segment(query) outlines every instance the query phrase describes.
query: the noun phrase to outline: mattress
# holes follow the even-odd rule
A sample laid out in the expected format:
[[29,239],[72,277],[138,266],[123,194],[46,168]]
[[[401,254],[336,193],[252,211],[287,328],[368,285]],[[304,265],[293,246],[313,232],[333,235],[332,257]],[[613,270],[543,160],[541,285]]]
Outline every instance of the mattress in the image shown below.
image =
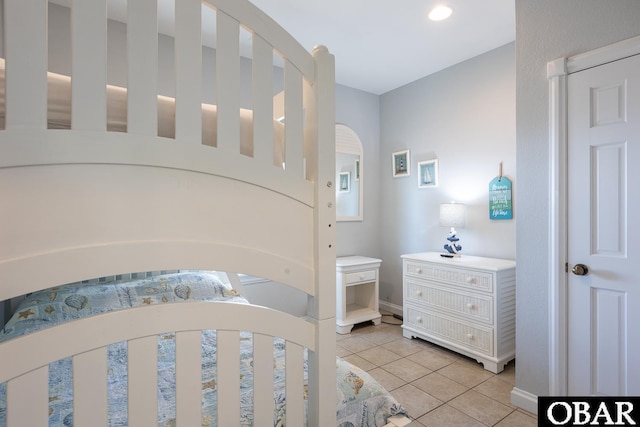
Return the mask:
[[[239,303],[249,303],[215,274],[206,272],[191,272],[157,276],[137,281],[107,283],[95,285],[71,284],[33,293],[26,298],[0,334],[0,342],[64,322],[96,314],[149,304],[184,303],[188,301],[229,301]],[[384,426],[388,417],[407,413],[380,384],[365,372],[341,359],[336,357],[338,426]],[[158,426],[175,426],[175,337],[172,332],[158,336]],[[109,426],[127,426],[127,343],[116,343],[108,347],[108,370]],[[50,365],[49,384],[49,427],[68,427],[73,425],[72,398],[71,359],[64,359]],[[202,426],[215,426],[217,401],[216,378],[216,331],[202,331]],[[242,425],[252,425],[253,383],[252,368],[252,334],[241,331],[241,377],[240,392]],[[284,341],[276,338],[274,342],[274,381],[275,425],[285,425],[286,419],[284,395],[285,386],[284,369]],[[0,384],[0,426],[4,426],[6,417],[6,384]]]

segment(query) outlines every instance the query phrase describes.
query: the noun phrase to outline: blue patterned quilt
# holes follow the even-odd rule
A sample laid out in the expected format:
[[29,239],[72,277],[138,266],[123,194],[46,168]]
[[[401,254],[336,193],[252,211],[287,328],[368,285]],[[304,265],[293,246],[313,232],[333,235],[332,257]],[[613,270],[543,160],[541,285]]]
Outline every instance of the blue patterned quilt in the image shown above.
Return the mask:
[[[95,285],[71,284],[34,293],[26,298],[0,334],[0,342],[67,321],[100,313],[143,305],[190,301],[221,301],[248,302],[220,280],[215,274],[199,272],[164,275],[131,282],[118,282]],[[365,372],[343,360],[336,358],[338,393],[338,425],[342,427],[383,426],[389,416],[406,413],[383,387]],[[175,373],[174,369],[175,343],[174,334],[169,333],[158,336],[158,427],[175,426]],[[108,347],[108,365],[109,426],[127,426],[127,343],[116,343]],[[73,425],[71,363],[69,358],[50,364],[49,393],[49,427],[69,427]],[[216,378],[216,331],[202,331],[202,426],[215,426],[217,401]],[[241,411],[242,425],[253,425],[252,411],[253,401],[252,334],[242,332],[241,337]],[[284,399],[284,340],[274,339],[274,399],[275,405],[274,426],[284,426],[286,422]],[[0,427],[6,425],[6,385],[0,383]]]

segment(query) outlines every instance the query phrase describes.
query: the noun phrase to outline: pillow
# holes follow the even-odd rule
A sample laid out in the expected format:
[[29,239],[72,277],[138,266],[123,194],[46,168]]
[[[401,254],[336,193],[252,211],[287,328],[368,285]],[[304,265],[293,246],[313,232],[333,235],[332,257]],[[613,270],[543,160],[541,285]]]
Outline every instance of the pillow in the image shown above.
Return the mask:
[[214,274],[206,272],[188,272],[157,276],[151,277],[128,285],[126,291],[129,295],[130,303],[132,307],[143,305],[157,304],[171,302],[198,301],[213,301],[232,300],[238,302],[247,302],[229,285],[225,284]]

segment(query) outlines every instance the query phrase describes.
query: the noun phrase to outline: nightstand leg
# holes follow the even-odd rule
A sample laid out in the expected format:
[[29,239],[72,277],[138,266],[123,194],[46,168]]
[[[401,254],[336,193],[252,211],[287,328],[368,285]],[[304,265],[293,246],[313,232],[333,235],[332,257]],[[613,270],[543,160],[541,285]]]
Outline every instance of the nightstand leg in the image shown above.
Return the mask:
[[351,331],[353,327],[353,325],[349,325],[341,326],[337,325],[336,328],[336,332],[339,334],[349,334]]

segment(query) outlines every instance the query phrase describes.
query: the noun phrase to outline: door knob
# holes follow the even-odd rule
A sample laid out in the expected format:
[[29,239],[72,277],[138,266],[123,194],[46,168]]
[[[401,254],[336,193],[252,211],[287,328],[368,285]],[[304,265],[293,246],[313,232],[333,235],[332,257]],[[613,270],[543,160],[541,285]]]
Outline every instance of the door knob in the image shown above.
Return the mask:
[[583,276],[588,274],[589,270],[587,266],[583,264],[576,264],[572,269],[572,273],[579,276]]

